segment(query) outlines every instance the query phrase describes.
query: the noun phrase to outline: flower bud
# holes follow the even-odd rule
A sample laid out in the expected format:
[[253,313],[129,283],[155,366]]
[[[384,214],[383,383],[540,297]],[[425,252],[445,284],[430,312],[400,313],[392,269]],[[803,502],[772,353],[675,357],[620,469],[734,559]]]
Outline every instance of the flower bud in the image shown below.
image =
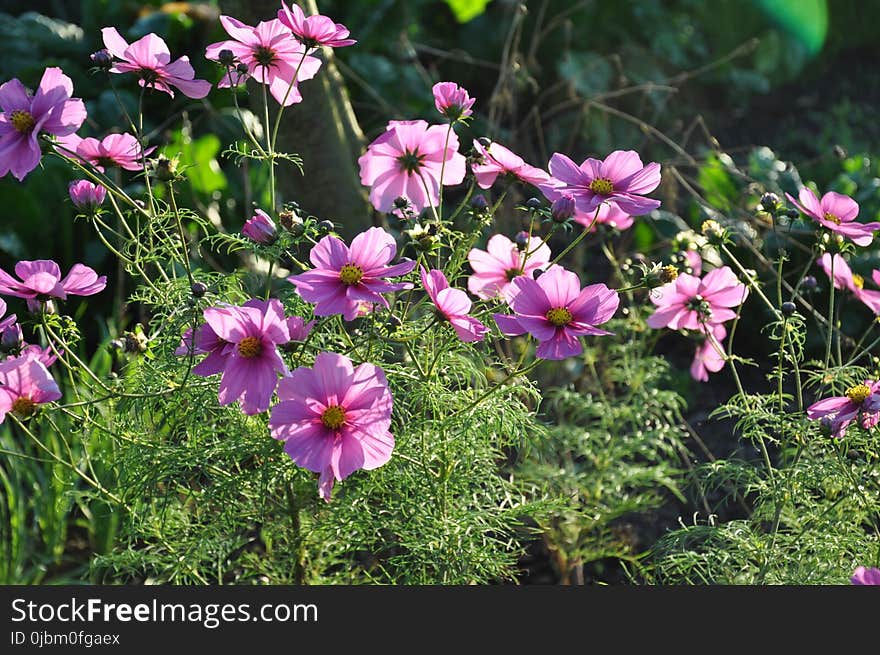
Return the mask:
[[492,142],[492,140],[487,137],[483,136],[484,137],[480,137],[476,140],[485,148],[487,148],[491,146]]
[[791,219],[795,219],[799,217],[799,215],[800,215],[798,210],[791,208],[793,209],[787,209],[785,213],[786,216]]
[[575,200],[570,196],[562,196],[552,202],[551,209],[551,216],[554,221],[558,223],[563,223],[570,219],[575,214]]
[[432,89],[435,101],[435,106],[439,113],[452,122],[466,119],[472,115],[472,109],[475,99],[471,98],[466,90],[453,82],[442,82],[434,85]]
[[90,59],[96,68],[104,70],[109,70],[113,64],[113,59],[111,53],[106,49],[101,49],[91,54]]
[[269,245],[277,239],[277,228],[275,224],[267,214],[260,209],[256,209],[254,216],[246,222],[241,231],[242,234],[254,242],[263,245]]
[[75,207],[85,214],[93,215],[97,209],[104,201],[106,197],[106,189],[102,185],[98,185],[86,180],[77,180],[70,183],[68,189],[71,200]]
[[796,304],[790,301],[782,303],[781,310],[784,316],[788,317],[793,315],[796,311]]
[[0,348],[7,352],[13,352],[18,350],[23,344],[23,336],[21,328],[17,322],[13,321],[11,324],[4,326],[0,334]]
[[208,289],[207,285],[202,282],[194,282],[191,287],[191,293],[193,297],[199,298],[203,297],[206,293]]
[[484,195],[480,194],[476,194],[470,201],[470,206],[478,212],[483,212],[487,210],[489,205],[487,200]]
[[516,246],[520,251],[525,250],[529,242],[530,237],[528,232],[524,231],[521,231],[516,234],[515,238],[515,242]]
[[249,71],[247,64],[243,63],[239,63],[236,67],[236,71],[240,76],[244,76],[248,75]]
[[815,276],[809,275],[803,278],[803,280],[801,284],[801,288],[808,292],[815,291],[818,285],[818,282]]
[[335,229],[335,226],[333,222],[329,220],[323,220],[318,223],[317,227],[320,233],[325,235],[329,233]]
[[538,209],[543,205],[540,199],[536,197],[531,197],[525,203],[527,208],[534,210]]
[[218,54],[218,60],[220,64],[227,67],[232,66],[235,62],[235,56],[233,52],[229,49],[222,49]]
[[779,196],[771,192],[766,192],[761,198],[761,206],[763,210],[774,214],[780,204]]

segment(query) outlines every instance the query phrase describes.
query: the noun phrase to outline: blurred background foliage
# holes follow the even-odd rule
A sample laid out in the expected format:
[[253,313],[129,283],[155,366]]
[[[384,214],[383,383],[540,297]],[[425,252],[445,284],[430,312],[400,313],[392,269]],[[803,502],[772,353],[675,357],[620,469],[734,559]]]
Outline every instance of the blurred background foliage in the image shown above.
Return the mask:
[[[880,218],[880,38],[880,2],[839,0],[527,0],[318,0],[321,12],[348,26],[359,44],[333,53],[366,141],[380,133],[389,119],[436,119],[430,88],[436,81],[455,80],[477,98],[475,120],[459,133],[466,152],[470,139],[487,134],[542,168],[555,150],[579,160],[618,149],[638,149],[643,159],[664,165],[663,209],[625,233],[602,234],[614,253],[659,251],[661,242],[722,214],[747,232],[762,191],[795,192],[803,183],[852,195],[861,205],[861,221]],[[612,435],[620,449],[620,425],[609,426],[601,385],[583,400],[567,396],[564,388],[579,376],[556,369],[545,373],[561,390],[551,394],[547,405],[561,417],[553,432],[566,441],[564,452],[537,453],[528,472],[544,478],[543,468],[567,471],[556,483],[588,500],[596,522],[584,529],[579,517],[561,516],[546,545],[559,563],[556,580],[571,575],[572,565],[635,557],[636,548],[620,532],[619,516],[683,499],[660,455],[679,448],[681,436],[670,427],[682,419],[679,395],[697,413],[726,400],[731,389],[710,385],[699,393],[685,372],[692,351],[667,345],[660,343],[675,372],[645,355],[643,375],[676,389],[660,400],[645,401],[638,387],[629,400],[643,409],[657,438],[657,451],[630,453],[640,466],[623,473],[594,456],[582,434]],[[130,79],[90,74],[89,54],[101,48],[100,28],[113,24],[129,41],[154,31],[165,38],[174,56],[188,54],[199,76],[217,82],[221,70],[203,58],[205,45],[227,38],[218,21],[223,2],[164,2],[160,0],[0,0],[0,37],[4,42],[0,82],[15,77],[35,88],[45,66],[59,66],[74,79],[75,94],[86,101],[90,117],[80,134],[94,136],[128,129],[115,96],[133,113],[138,103],[138,89]],[[8,492],[0,523],[8,553],[0,559],[0,579],[8,581],[74,581],[83,575],[82,553],[105,553],[112,543],[117,525],[95,501],[70,491],[78,482],[33,461],[33,465],[0,469],[0,481],[9,489],[40,488],[39,496]],[[264,173],[222,157],[223,147],[241,137],[229,93],[215,91],[204,101],[146,93],[144,122],[153,143],[170,156],[178,154],[190,184],[182,201],[223,231],[237,232],[255,204],[266,207]],[[0,232],[0,267],[8,270],[18,259],[53,258],[68,267],[81,260],[120,284],[116,264],[75,212],[67,197],[67,183],[76,176],[65,166],[50,157],[22,183],[9,176],[0,180],[4,227]],[[66,310],[83,319],[84,352],[92,353],[141,317],[115,313],[114,298],[124,297],[121,288]],[[503,205],[497,229],[511,233],[519,228],[524,191]],[[600,255],[578,261],[584,280],[607,281],[614,273]],[[744,318],[741,334],[757,334],[766,317],[758,309]],[[857,272],[878,266],[877,255],[866,254],[852,263]],[[622,486],[631,491],[620,506],[606,490]],[[217,254],[210,264],[229,269],[241,262]],[[355,231],[376,221],[365,206]],[[0,436],[2,449],[19,448],[5,430]],[[317,82],[303,84],[304,112]],[[134,190],[141,182],[127,172],[121,181]],[[281,181],[282,202],[298,200]],[[760,244],[770,258],[779,244]],[[868,321],[860,312],[852,324]]]

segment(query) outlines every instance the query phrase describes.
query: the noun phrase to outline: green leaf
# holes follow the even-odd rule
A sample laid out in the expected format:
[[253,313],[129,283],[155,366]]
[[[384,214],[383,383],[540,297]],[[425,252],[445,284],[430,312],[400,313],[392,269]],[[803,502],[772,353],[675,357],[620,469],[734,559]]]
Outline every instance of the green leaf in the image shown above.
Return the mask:
[[484,13],[486,7],[490,0],[445,0],[459,23],[466,23]]
[[777,23],[783,29],[805,46],[810,54],[815,55],[822,49],[827,34],[829,21],[827,0],[757,0],[757,5]]

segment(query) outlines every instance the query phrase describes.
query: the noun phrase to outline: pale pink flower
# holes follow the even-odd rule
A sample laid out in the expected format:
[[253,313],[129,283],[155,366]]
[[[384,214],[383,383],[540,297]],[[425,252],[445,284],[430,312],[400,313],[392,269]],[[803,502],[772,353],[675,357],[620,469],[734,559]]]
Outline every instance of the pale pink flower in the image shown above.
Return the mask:
[[464,291],[451,288],[443,272],[435,269],[428,272],[424,267],[420,267],[420,275],[423,286],[441,316],[450,323],[460,339],[465,342],[481,341],[489,329],[478,320],[468,315],[472,306],[472,302]]
[[471,108],[476,100],[470,97],[466,89],[453,82],[441,82],[435,84],[432,89],[437,111],[452,122],[465,119],[473,115]]
[[880,383],[872,380],[865,380],[863,384],[855,385],[847,389],[844,396],[831,397],[812,404],[807,410],[808,419],[822,421],[828,424],[833,437],[842,438],[847,428],[853,421],[858,420],[860,425],[866,429],[873,427],[880,421]]
[[602,284],[594,284],[581,289],[577,275],[558,265],[553,265],[536,280],[522,275],[514,279],[515,294],[509,304],[515,315],[494,314],[494,318],[502,332],[510,337],[529,333],[540,342],[535,354],[542,359],[559,360],[580,354],[584,351],[578,337],[589,335],[598,336],[613,334],[595,327],[610,320],[618,308],[619,298],[617,292]]
[[39,164],[42,154],[39,137],[42,133],[62,138],[73,134],[83,123],[87,115],[82,99],[71,97],[73,90],[72,82],[57,66],[45,69],[39,85],[34,95],[30,95],[22,83],[17,78],[0,85],[0,174],[0,178],[10,172],[20,181]]
[[[212,44],[207,47],[205,55],[207,59],[219,61],[220,51],[230,50],[238,61],[248,66],[248,74],[258,82],[269,86],[269,90],[276,101],[285,106],[301,102],[302,96],[298,87],[299,82],[314,78],[321,65],[321,60],[305,54],[307,50],[291,33],[290,29],[277,19],[261,22],[255,27],[249,26],[229,16],[221,16],[220,21],[226,31],[233,39]],[[231,86],[229,77],[225,72],[217,87],[223,88]],[[246,76],[236,75],[231,82],[237,85],[245,81]]]
[[242,234],[254,242],[259,244],[266,245],[273,243],[277,238],[278,232],[276,225],[268,215],[262,209],[256,209],[254,215],[246,222],[241,230]]
[[315,324],[315,319],[307,322],[302,318],[298,316],[292,316],[287,319],[288,330],[291,342],[305,342],[309,335]]
[[725,364],[725,356],[720,349],[727,332],[722,324],[704,326],[707,334],[710,327],[715,343],[707,336],[697,347],[690,369],[691,377],[695,380],[707,383],[710,372],[719,372]]
[[102,172],[107,168],[118,167],[132,171],[139,171],[143,169],[144,163],[144,156],[149,155],[154,151],[156,147],[149,147],[144,151],[136,137],[128,133],[112,133],[100,140],[92,137],[81,138],[74,134],[58,141],[65,149],[61,152],[66,156],[90,163],[96,169]]
[[851,578],[851,583],[854,585],[880,585],[880,568],[873,567],[867,568],[863,566],[857,566]]
[[736,317],[736,312],[731,309],[742,304],[748,296],[748,288],[739,281],[731,269],[727,266],[714,269],[702,279],[682,272],[675,280],[654,290],[650,295],[650,299],[658,308],[647,320],[647,324],[653,328],[685,329],[702,331],[705,324],[719,324]]
[[[838,254],[833,255],[833,284],[836,289],[848,289],[861,302],[865,305],[874,313],[880,315],[880,291],[864,289],[864,278],[860,275],[853,273],[844,258]],[[832,256],[826,252],[819,261],[820,266],[830,278],[832,274]],[[872,273],[872,278],[875,284],[880,286],[880,270],[875,269]]]
[[60,399],[62,395],[58,386],[44,364],[34,357],[22,356],[0,363],[0,423],[5,422],[6,415],[10,412],[21,418],[31,417],[40,405]]
[[385,132],[374,140],[359,159],[361,184],[371,187],[369,200],[378,211],[391,212],[394,207],[395,200],[402,197],[408,200],[416,212],[438,204],[442,170],[442,185],[461,184],[466,172],[466,159],[458,152],[459,144],[458,137],[445,125],[428,126],[427,122],[420,120],[410,121],[390,121]]
[[543,170],[525,163],[523,159],[497,142],[492,142],[486,147],[478,140],[473,140],[473,147],[478,154],[470,166],[478,184],[482,189],[489,189],[496,181],[500,174],[534,186],[550,183],[551,179],[549,174]]
[[316,357],[313,368],[301,367],[280,382],[278,392],[280,402],[272,408],[269,424],[272,437],[285,442],[285,451],[297,465],[320,474],[318,485],[320,497],[329,502],[334,482],[343,480],[359,469],[370,470],[380,467],[389,461],[395,444],[390,428],[393,399],[384,372],[373,364],[363,363],[355,368],[346,356],[323,351]]
[[118,60],[108,72],[120,73],[133,72],[139,79],[139,85],[168,93],[173,98],[172,85],[185,95],[194,99],[204,98],[210,92],[211,84],[207,81],[194,79],[195,73],[187,56],[183,56],[172,62],[170,52],[164,40],[152,32],[130,44],[123,38],[115,27],[104,27],[102,31],[103,41],[108,51]]
[[856,245],[867,246],[871,244],[874,232],[880,229],[880,222],[861,223],[855,220],[859,212],[859,205],[851,198],[845,195],[834,192],[828,192],[819,200],[809,188],[803,187],[799,193],[799,202],[786,192],[786,197],[797,209],[825,227],[853,241]]
[[[47,369],[58,360],[58,356],[51,346],[42,347],[34,344],[24,345],[19,356],[36,360],[43,364]],[[63,355],[63,349],[58,352]]]
[[341,47],[353,45],[358,41],[348,38],[350,32],[344,25],[336,23],[326,16],[318,14],[319,15],[306,16],[300,7],[294,3],[289,6],[282,0],[282,6],[277,15],[278,20],[288,28],[296,38],[309,48],[324,46],[331,47]]
[[[222,406],[238,400],[244,413],[250,415],[259,413],[266,410],[277,385],[279,374],[287,374],[287,369],[276,347],[289,342],[289,334],[281,303],[277,299],[263,300],[253,299],[239,307],[214,307],[205,309],[203,313],[206,322],[218,340],[226,342],[219,354],[224,360],[218,398]],[[210,333],[204,335],[202,343],[196,345],[203,349],[212,348],[204,342],[211,339]]]
[[38,311],[42,302],[51,299],[66,300],[68,295],[88,296],[98,293],[106,287],[106,276],[98,276],[94,270],[82,264],[75,264],[62,280],[59,265],[51,260],[19,261],[14,268],[18,281],[0,268],[0,294],[8,295],[26,299],[30,311]]
[[579,212],[593,214],[602,203],[611,203],[623,212],[632,216],[646,214],[660,206],[660,201],[644,197],[644,194],[654,191],[660,183],[660,165],[652,162],[645,167],[636,151],[614,151],[604,160],[588,158],[579,166],[562,153],[554,153],[549,163],[550,174],[553,179],[539,187],[548,199],[554,200],[561,195],[574,196]]
[[316,268],[287,278],[296,287],[298,293],[306,302],[315,303],[314,313],[318,316],[341,314],[348,320],[356,318],[363,309],[360,303],[377,304],[387,308],[389,304],[382,294],[413,287],[412,283],[392,283],[383,278],[395,277],[409,273],[416,266],[414,261],[402,262],[392,266],[387,265],[396,256],[396,245],[393,237],[382,228],[372,227],[353,238],[350,249],[341,239],[332,235],[325,236],[310,251],[310,260]]
[[488,299],[501,295],[504,299],[509,301],[513,294],[512,281],[517,277],[523,275],[531,277],[536,270],[546,267],[551,258],[550,248],[538,237],[530,237],[525,247],[521,249],[505,235],[496,234],[489,239],[486,251],[475,248],[469,251],[468,260],[474,272],[468,280],[468,290],[479,298]]
[[101,185],[92,183],[91,181],[82,179],[70,182],[68,187],[69,195],[74,206],[78,209],[86,213],[91,214],[103,203],[106,197],[106,189]]

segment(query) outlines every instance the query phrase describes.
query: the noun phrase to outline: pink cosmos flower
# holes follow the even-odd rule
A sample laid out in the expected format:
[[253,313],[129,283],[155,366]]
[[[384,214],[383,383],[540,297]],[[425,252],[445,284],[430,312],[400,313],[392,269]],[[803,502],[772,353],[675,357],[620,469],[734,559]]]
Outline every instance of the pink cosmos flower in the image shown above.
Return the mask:
[[551,249],[537,237],[530,237],[525,247],[521,250],[507,236],[496,234],[489,239],[486,252],[475,248],[469,251],[468,260],[474,272],[468,280],[468,290],[479,298],[488,299],[501,295],[508,301],[512,298],[514,290],[511,284],[516,277],[523,275],[531,277],[534,271],[545,267],[551,260]]
[[59,265],[52,260],[36,260],[34,261],[21,261],[15,265],[15,272],[21,281],[15,279],[0,268],[0,294],[27,299],[28,308],[32,311],[38,311],[41,303],[51,298],[66,300],[68,295],[88,296],[98,293],[106,287],[106,276],[98,276],[94,270],[82,264],[75,264],[62,280]]
[[316,268],[287,278],[296,287],[298,293],[306,302],[315,303],[314,313],[318,316],[342,314],[347,321],[357,317],[362,308],[359,303],[377,303],[388,309],[389,304],[381,294],[414,287],[409,283],[392,283],[383,279],[408,274],[415,266],[415,262],[409,261],[387,266],[396,254],[396,245],[393,237],[382,228],[372,227],[353,238],[350,249],[341,239],[332,235],[325,236],[310,251],[310,260]]
[[558,265],[553,265],[536,280],[523,276],[515,278],[513,282],[516,292],[509,304],[515,315],[494,314],[494,318],[502,332],[510,337],[529,333],[541,342],[536,351],[537,358],[559,360],[582,353],[583,349],[578,337],[588,335],[599,336],[613,334],[595,327],[611,319],[619,304],[619,295],[604,284],[594,284],[581,289],[577,275]]
[[867,246],[871,244],[874,232],[880,229],[880,222],[860,223],[855,220],[859,212],[859,205],[850,197],[834,192],[827,192],[820,201],[809,188],[803,187],[799,193],[799,202],[786,192],[786,197],[798,210],[832,231],[852,240],[856,245]]
[[466,89],[453,82],[439,82],[432,87],[433,94],[437,111],[452,122],[465,119],[473,115],[471,108],[476,100],[470,97]]
[[598,215],[595,210],[591,213],[587,213],[576,210],[573,217],[573,221],[585,227],[592,225],[594,231],[596,225],[605,224],[622,231],[631,227],[634,221],[633,217],[619,209],[615,204],[603,204],[598,207]]
[[115,73],[133,72],[139,77],[139,86],[152,88],[167,93],[173,98],[172,85],[185,95],[194,99],[204,98],[210,91],[211,85],[208,81],[194,79],[195,73],[187,56],[183,56],[172,62],[170,52],[164,40],[152,32],[130,44],[123,38],[115,27],[106,27],[101,30],[104,44],[113,57],[119,60],[108,72]]
[[[36,360],[43,364],[47,369],[57,361],[58,356],[51,346],[41,347],[38,345],[30,344],[23,347],[19,356]],[[63,355],[63,349],[58,352]]]
[[660,165],[652,162],[645,167],[636,151],[614,151],[604,160],[588,158],[579,166],[562,153],[554,153],[549,163],[550,174],[554,179],[538,187],[551,202],[561,195],[574,196],[579,212],[593,214],[601,203],[611,203],[628,215],[644,215],[660,206],[660,201],[643,197],[656,189],[660,182]]
[[428,272],[424,267],[420,267],[420,273],[422,284],[435,306],[439,314],[450,323],[458,336],[464,342],[482,341],[489,329],[475,318],[468,316],[472,306],[471,301],[464,291],[451,288],[443,272],[435,269]]
[[349,38],[349,31],[344,25],[334,22],[328,17],[320,14],[307,17],[299,6],[293,3],[289,6],[282,0],[282,6],[277,15],[278,20],[290,30],[296,38],[309,48],[322,46],[335,47],[353,46],[357,41]]
[[690,368],[691,377],[695,380],[707,383],[710,372],[719,372],[725,364],[725,355],[718,350],[727,334],[725,327],[720,323],[706,327],[711,327],[717,346],[707,336],[701,344],[697,346],[694,358]]
[[241,231],[243,235],[256,243],[264,245],[268,245],[272,243],[276,240],[278,232],[275,224],[269,216],[262,209],[256,209],[254,214],[244,225]]
[[36,93],[32,97],[18,79],[13,79],[0,86],[0,178],[11,172],[20,181],[40,163],[41,149],[38,137],[42,134],[64,137],[74,133],[83,123],[87,114],[82,99],[71,97],[73,90],[72,82],[59,68],[52,67],[45,69]]
[[73,180],[69,185],[69,195],[74,206],[78,209],[86,213],[92,214],[104,201],[106,197],[106,189],[101,185],[95,184],[88,180]]
[[473,140],[473,146],[478,154],[477,161],[470,165],[480,188],[489,189],[495,182],[499,175],[506,175],[525,183],[537,186],[550,183],[551,179],[549,174],[543,170],[525,163],[523,159],[495,141],[486,147],[478,140]]
[[863,566],[857,566],[851,578],[851,583],[854,585],[880,585],[880,569],[875,567],[867,568]]
[[[298,88],[298,82],[314,78],[321,65],[321,60],[305,54],[307,50],[291,33],[290,29],[277,19],[261,22],[255,27],[249,26],[229,16],[221,16],[220,21],[226,31],[233,39],[212,44],[207,47],[205,55],[207,59],[218,61],[221,50],[230,50],[238,61],[246,65],[250,76],[260,83],[268,85],[272,95],[281,105],[288,106],[302,101],[302,96]],[[217,86],[223,88],[231,86],[229,76],[225,74]],[[236,85],[245,81],[246,76],[232,80]]]
[[677,279],[658,288],[650,295],[651,301],[657,306],[657,310],[648,318],[647,323],[652,328],[668,327],[675,330],[682,329],[703,330],[703,324],[719,324],[734,318],[737,314],[731,308],[740,306],[748,296],[748,291],[745,285],[739,282],[736,276],[730,268],[726,266],[714,269],[701,279],[685,273],[679,274]]
[[[193,339],[193,328],[188,328],[184,334],[180,345],[173,353],[178,356],[200,355],[204,354],[209,355],[193,368],[191,372],[204,378],[224,371],[226,361],[225,351],[229,343],[219,337],[210,325],[206,323],[199,327],[195,333],[195,339]],[[214,307],[217,311],[230,308]]]
[[143,167],[143,159],[145,155],[150,155],[156,148],[151,146],[144,151],[136,137],[128,133],[112,133],[100,140],[92,137],[81,138],[74,134],[58,141],[64,148],[63,155],[70,157],[74,156],[93,165],[99,171],[104,172],[105,168],[112,167],[118,167],[132,171],[140,171]]
[[0,423],[5,422],[6,415],[11,412],[22,418],[32,416],[36,411],[38,405],[58,400],[62,395],[57,384],[44,365],[38,359],[27,356],[20,357],[0,363]]
[[395,443],[390,427],[393,400],[384,371],[368,362],[355,367],[346,356],[324,351],[317,356],[313,368],[301,367],[280,382],[278,390],[280,402],[272,408],[269,424],[272,437],[285,442],[285,451],[295,463],[311,471],[319,473],[319,494],[326,501],[330,501],[334,482],[343,480],[358,469],[373,470],[389,462]]
[[440,175],[443,170],[442,185],[452,185],[461,183],[466,173],[466,158],[458,152],[459,144],[458,137],[444,125],[429,126],[424,120],[410,121],[389,121],[385,132],[374,140],[368,147],[366,153],[358,159],[361,184],[371,187],[370,201],[379,212],[391,212],[396,199],[402,197],[408,200],[416,212],[439,203]]
[[292,342],[302,342],[306,341],[311,331],[315,324],[315,319],[307,322],[302,318],[298,316],[292,316],[287,318],[287,324],[291,343]]
[[[860,275],[853,273],[844,258],[838,254],[833,255],[833,284],[836,289],[848,289],[861,302],[867,306],[874,313],[880,315],[880,291],[864,289],[864,278]],[[832,271],[832,256],[827,253],[822,256],[819,263],[821,267],[830,278]],[[873,282],[880,287],[880,270],[875,269],[872,273]]]
[[[0,349],[7,351],[17,351],[21,346],[23,342],[23,336],[21,327],[17,322],[17,317],[14,313],[0,320]],[[0,298],[0,317],[7,311],[7,304]]]
[[[289,334],[281,303],[277,299],[263,300],[253,299],[239,307],[216,307],[205,309],[203,313],[205,320],[218,339],[226,343],[219,354],[224,360],[218,398],[221,406],[239,400],[243,413],[251,415],[267,410],[277,384],[279,374],[287,374],[287,369],[276,348],[290,341]],[[212,345],[203,341],[200,345],[205,350]],[[210,334],[205,334],[204,339],[210,340]]]
[[847,389],[844,396],[832,397],[816,402],[807,409],[807,416],[812,420],[820,420],[828,424],[832,435],[836,438],[842,438],[847,428],[854,420],[858,419],[860,425],[866,429],[873,427],[880,421],[880,381],[865,380],[863,384],[855,385]]

